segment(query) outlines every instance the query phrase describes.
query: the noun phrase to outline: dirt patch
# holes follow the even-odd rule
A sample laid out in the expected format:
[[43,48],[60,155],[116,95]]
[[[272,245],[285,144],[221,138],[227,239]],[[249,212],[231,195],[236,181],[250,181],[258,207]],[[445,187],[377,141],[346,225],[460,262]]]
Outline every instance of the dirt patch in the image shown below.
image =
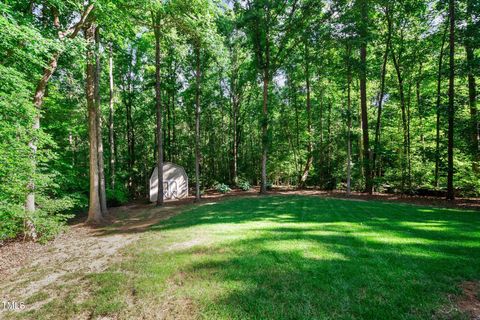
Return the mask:
[[448,300],[448,303],[441,307],[435,314],[433,318],[438,320],[457,319],[461,319],[480,320],[480,281],[464,281],[459,287],[461,293],[457,295],[451,294],[447,296]]
[[461,297],[460,296],[457,302],[457,305],[460,311],[466,314],[473,320],[480,320],[480,282],[467,281],[462,283],[461,288],[463,293]]
[[[63,294],[68,294],[68,288],[82,286],[86,275],[103,271],[120,257],[119,250],[137,240],[148,227],[179,213],[182,206],[168,204],[164,207],[158,208],[152,205],[132,205],[111,209],[109,219],[114,222],[111,225],[99,228],[93,228],[82,223],[78,223],[67,228],[65,232],[52,241],[44,245],[28,242],[12,242],[0,248],[0,276],[3,280],[0,284],[0,298],[4,301],[33,302],[26,305],[25,311],[37,309],[56,298],[61,298]],[[39,302],[36,297],[42,297]],[[0,310],[0,319],[2,315]]]

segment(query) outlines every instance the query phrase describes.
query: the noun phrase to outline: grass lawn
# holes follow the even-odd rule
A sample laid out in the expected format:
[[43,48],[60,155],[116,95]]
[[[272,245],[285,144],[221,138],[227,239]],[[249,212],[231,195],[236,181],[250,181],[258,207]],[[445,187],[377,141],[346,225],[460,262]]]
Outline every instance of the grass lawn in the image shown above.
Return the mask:
[[128,248],[123,261],[101,274],[89,276],[94,293],[91,302],[75,307],[75,313],[87,309],[95,315],[108,315],[122,319],[141,318],[202,319],[400,319],[465,318],[452,309],[448,297],[462,293],[458,287],[464,280],[480,280],[480,213],[393,203],[342,200],[303,196],[268,196],[230,200],[190,208],[183,213],[152,227],[141,240]]

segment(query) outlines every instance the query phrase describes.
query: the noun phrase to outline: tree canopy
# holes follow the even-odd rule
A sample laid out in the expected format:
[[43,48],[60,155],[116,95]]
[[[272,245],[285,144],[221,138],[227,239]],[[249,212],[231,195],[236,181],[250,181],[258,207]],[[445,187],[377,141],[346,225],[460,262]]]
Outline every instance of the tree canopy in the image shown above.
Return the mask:
[[48,238],[70,213],[89,208],[94,223],[99,221],[108,207],[148,196],[150,172],[163,160],[184,166],[198,199],[206,189],[222,186],[258,185],[262,194],[273,186],[448,196],[478,196],[480,192],[480,119],[477,109],[477,80],[480,73],[480,2],[471,0],[410,0],[406,1],[364,0],[194,0],[78,1],[34,0],[8,0],[0,3],[0,222],[0,241],[28,231],[30,236]]

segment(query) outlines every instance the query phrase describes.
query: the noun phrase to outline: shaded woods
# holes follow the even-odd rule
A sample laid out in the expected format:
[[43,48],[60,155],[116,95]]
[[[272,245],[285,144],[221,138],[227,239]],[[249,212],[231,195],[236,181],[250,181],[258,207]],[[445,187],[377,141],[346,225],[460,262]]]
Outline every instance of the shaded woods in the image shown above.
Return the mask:
[[0,77],[0,241],[18,236],[49,238],[73,210],[88,209],[88,222],[102,223],[109,206],[146,197],[150,175],[154,167],[162,168],[163,161],[174,162],[185,167],[198,200],[206,189],[225,184],[231,186],[258,185],[263,194],[273,185],[373,192],[437,195],[452,199],[456,196],[478,196],[480,192],[480,128],[477,107],[477,79],[479,75],[480,5],[474,0],[425,1],[411,0],[399,3],[391,1],[252,0],[244,1],[180,0],[94,1],[13,1],[1,4]]

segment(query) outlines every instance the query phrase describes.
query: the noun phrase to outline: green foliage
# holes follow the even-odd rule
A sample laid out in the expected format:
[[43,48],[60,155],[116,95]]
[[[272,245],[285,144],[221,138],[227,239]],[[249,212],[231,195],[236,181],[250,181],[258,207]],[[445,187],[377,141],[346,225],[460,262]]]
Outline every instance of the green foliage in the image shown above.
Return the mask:
[[[346,2],[329,3],[318,0],[281,1],[261,0],[224,2],[213,0],[126,1],[98,0],[92,15],[100,26],[101,60],[100,89],[108,205],[120,205],[134,198],[144,198],[148,191],[147,181],[156,162],[156,118],[154,104],[155,52],[151,13],[158,13],[160,28],[160,65],[164,134],[164,159],[183,166],[194,185],[195,153],[196,52],[200,52],[200,178],[203,188],[216,188],[216,181],[231,181],[236,175],[246,179],[237,186],[245,190],[259,183],[263,144],[268,148],[267,180],[291,187],[297,186],[312,155],[306,186],[325,189],[346,188],[347,137],[351,137],[351,184],[353,190],[362,191],[365,184],[359,90],[359,43],[367,40],[367,90],[369,134],[373,153],[377,124],[379,91],[382,86],[380,77],[389,31],[392,35],[388,48],[379,141],[374,180],[375,190],[416,193],[423,188],[441,192],[446,186],[447,80],[449,55],[444,55],[442,70],[437,70],[446,21],[444,4],[428,6],[423,2],[372,2],[367,21],[360,20],[359,6]],[[0,198],[6,238],[21,233],[24,217],[21,208],[25,201],[28,181],[34,178],[42,220],[73,209],[83,210],[88,206],[89,183],[89,148],[85,96],[85,42],[81,34],[74,39],[59,41],[57,28],[53,24],[54,8],[58,9],[61,30],[73,25],[84,5],[82,1],[55,1],[47,2],[9,1],[0,3],[0,174]],[[480,192],[478,163],[479,153],[472,140],[474,122],[469,101],[468,74],[479,80],[479,44],[477,38],[479,7],[460,3],[458,9],[456,58],[455,185],[458,195],[478,196]],[[35,110],[32,101],[35,87],[55,52],[61,52],[57,70],[49,81],[42,110]],[[110,91],[109,67],[110,57],[113,64],[112,123],[115,149],[109,149]],[[406,119],[402,114],[398,75],[392,52],[397,60],[403,81]],[[59,202],[57,209],[41,202],[43,198],[62,200],[67,195],[74,203]],[[263,80],[268,80],[267,96],[267,117],[263,112]],[[29,144],[33,140],[39,146],[34,160]],[[33,131],[32,126],[39,112],[41,129]],[[473,58],[467,59],[465,44],[473,48]],[[438,150],[439,180],[434,175]],[[348,87],[350,91],[350,112],[347,99]],[[440,96],[436,91],[440,74]],[[351,119],[350,136],[346,119]],[[269,125],[265,135],[262,131],[263,125]],[[388,26],[387,11],[393,23]],[[366,40],[358,36],[368,32]],[[109,163],[115,163],[115,175]]]
[[240,179],[237,184],[237,185],[241,190],[245,191],[249,191],[251,188],[251,184],[246,180]]
[[232,191],[230,187],[227,185],[223,183],[218,183],[215,187],[218,193],[219,192],[223,194],[224,194],[228,193]]
[[38,210],[32,214],[26,213],[22,205],[13,205],[5,203],[0,203],[0,221],[3,221],[0,225],[0,242],[14,238],[23,234],[25,221],[30,220],[33,224],[39,241],[44,242],[49,240],[56,236],[64,227],[67,220],[73,216],[73,214],[65,214],[76,206],[77,202],[74,198],[67,197],[52,199],[39,195],[37,198],[38,206]]
[[114,207],[116,206],[120,206],[128,202],[129,199],[128,194],[128,190],[118,188],[114,190],[107,188],[106,190],[107,198],[107,202],[108,206]]
[[25,212],[24,207],[20,205],[14,206],[10,204],[0,202],[0,222],[1,220],[0,229],[0,246],[3,241],[14,238],[18,235],[23,231],[23,225]]

